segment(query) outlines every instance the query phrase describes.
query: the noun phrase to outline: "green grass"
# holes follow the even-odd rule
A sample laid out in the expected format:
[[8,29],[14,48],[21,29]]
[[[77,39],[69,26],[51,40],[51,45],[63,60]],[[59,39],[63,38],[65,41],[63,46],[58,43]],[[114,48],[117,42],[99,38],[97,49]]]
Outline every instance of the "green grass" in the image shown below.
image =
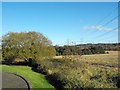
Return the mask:
[[2,68],[2,71],[5,72],[9,72],[18,74],[22,76],[29,82],[31,87],[33,88],[37,88],[35,89],[40,88],[55,88],[49,83],[48,82],[45,78],[45,75],[43,75],[39,73],[37,73],[31,70],[31,67],[25,66],[12,66],[4,65],[0,65],[0,68]]

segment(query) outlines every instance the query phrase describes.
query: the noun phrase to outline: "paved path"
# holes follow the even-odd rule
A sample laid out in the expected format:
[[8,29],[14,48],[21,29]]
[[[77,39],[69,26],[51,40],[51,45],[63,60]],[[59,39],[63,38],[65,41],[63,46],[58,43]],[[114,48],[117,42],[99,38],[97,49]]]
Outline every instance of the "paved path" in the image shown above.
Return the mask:
[[2,72],[2,88],[24,88],[24,90],[30,90],[29,85],[26,80],[22,77],[18,75],[15,74]]

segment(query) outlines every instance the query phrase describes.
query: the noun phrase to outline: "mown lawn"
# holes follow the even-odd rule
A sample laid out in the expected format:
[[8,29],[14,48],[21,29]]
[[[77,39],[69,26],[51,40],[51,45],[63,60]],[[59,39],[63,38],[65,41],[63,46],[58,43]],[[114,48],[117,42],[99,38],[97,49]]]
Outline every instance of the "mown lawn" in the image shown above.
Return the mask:
[[5,72],[9,72],[18,74],[22,76],[26,79],[27,79],[28,83],[29,81],[30,86],[36,90],[38,88],[54,88],[51,84],[50,85],[46,79],[45,80],[45,75],[43,75],[39,73],[37,73],[31,70],[31,67],[25,66],[12,66],[4,65],[0,65],[0,68],[2,68],[2,71]]

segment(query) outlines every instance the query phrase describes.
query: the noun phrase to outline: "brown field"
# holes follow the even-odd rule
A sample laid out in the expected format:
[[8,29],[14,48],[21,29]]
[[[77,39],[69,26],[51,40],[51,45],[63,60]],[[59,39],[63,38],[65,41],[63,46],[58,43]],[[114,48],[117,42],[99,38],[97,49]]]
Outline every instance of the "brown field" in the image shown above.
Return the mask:
[[[82,63],[87,63],[93,65],[103,66],[104,68],[104,66],[107,67],[112,67],[117,68],[118,66],[118,51],[109,51],[109,54],[101,54],[87,55],[83,55],[81,56],[77,55],[71,56],[73,60],[78,60]],[[54,59],[61,59],[62,61],[63,57],[64,56],[55,56]]]

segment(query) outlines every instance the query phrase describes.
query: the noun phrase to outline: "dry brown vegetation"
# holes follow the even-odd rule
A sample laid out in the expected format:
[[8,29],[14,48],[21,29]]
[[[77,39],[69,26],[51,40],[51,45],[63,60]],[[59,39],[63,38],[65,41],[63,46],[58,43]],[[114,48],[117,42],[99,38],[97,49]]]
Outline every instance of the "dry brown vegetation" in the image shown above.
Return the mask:
[[[61,87],[68,88],[102,88],[115,88],[120,87],[118,84],[120,82],[118,82],[120,75],[119,77],[118,66],[118,51],[109,51],[109,53],[107,54],[102,54],[86,55],[78,56],[80,55],[66,56],[56,56],[53,61],[49,61],[52,62],[44,66],[47,66],[51,72],[51,74],[55,79],[56,77],[55,81],[56,79],[59,83],[59,81],[63,84],[59,84],[63,86]],[[69,57],[73,59],[70,61]],[[55,80],[50,80],[53,81]],[[64,59],[65,58],[67,59]]]
[[[81,56],[77,55],[72,56],[70,57],[74,60],[78,60],[78,61],[90,64],[95,65],[99,65],[109,67],[118,67],[118,51],[107,51],[110,53],[106,54],[101,54],[87,55],[83,55]],[[55,56],[54,59],[59,59],[63,60],[63,56]]]

